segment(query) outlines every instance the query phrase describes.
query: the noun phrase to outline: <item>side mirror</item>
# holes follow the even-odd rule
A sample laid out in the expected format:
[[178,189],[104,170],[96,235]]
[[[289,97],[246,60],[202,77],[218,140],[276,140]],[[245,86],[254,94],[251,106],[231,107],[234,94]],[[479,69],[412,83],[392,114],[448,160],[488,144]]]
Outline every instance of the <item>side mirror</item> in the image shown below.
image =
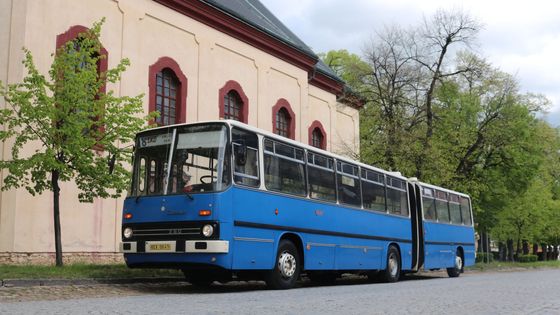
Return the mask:
[[247,147],[244,142],[242,143],[238,143],[234,144],[234,152],[236,164],[239,165],[243,166],[246,164],[247,160]]

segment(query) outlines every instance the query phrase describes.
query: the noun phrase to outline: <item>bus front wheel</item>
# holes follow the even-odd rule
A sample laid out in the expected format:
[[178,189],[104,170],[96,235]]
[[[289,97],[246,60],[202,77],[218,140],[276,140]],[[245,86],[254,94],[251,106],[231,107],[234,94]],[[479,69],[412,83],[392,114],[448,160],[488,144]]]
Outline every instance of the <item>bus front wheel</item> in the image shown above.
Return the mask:
[[394,246],[390,246],[387,253],[387,259],[386,266],[385,270],[382,271],[378,274],[383,282],[397,282],[399,279],[401,271],[401,262],[400,255],[398,249]]
[[301,266],[299,254],[295,245],[290,240],[281,240],[279,245],[274,268],[266,274],[265,280],[268,286],[272,289],[288,289],[294,287],[299,276]]

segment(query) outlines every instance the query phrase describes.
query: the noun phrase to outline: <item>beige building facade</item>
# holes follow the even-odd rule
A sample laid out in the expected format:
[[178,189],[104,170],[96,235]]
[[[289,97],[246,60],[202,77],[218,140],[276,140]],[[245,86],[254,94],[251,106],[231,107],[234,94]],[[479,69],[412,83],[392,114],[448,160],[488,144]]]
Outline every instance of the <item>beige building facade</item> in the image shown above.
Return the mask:
[[[119,96],[144,94],[146,112],[164,106],[160,98],[158,75],[170,75],[176,87],[166,111],[173,102],[173,114],[165,114],[174,122],[192,122],[228,118],[229,95],[240,104],[235,117],[252,126],[279,133],[282,125],[277,125],[278,112],[283,112],[287,121],[286,136],[307,144],[315,144],[338,154],[351,155],[359,151],[359,105],[345,99],[343,82],[325,66],[320,63],[316,55],[256,0],[214,1],[176,0],[0,0],[0,80],[5,84],[21,82],[24,75],[22,46],[30,50],[40,71],[47,75],[55,50],[97,21],[105,18],[100,40],[107,54],[106,67],[113,68],[124,57],[132,62],[119,83],[105,87]],[[91,204],[78,203],[76,187],[71,183],[64,183],[61,188],[62,247],[66,259],[83,259],[90,261],[120,259],[118,249],[123,199],[97,199]],[[24,189],[0,192],[0,262],[53,261],[54,245],[52,214],[52,193],[47,192],[39,196],[32,196]],[[11,143],[0,144],[0,154],[5,161],[11,158]],[[0,99],[0,109],[7,105]]]

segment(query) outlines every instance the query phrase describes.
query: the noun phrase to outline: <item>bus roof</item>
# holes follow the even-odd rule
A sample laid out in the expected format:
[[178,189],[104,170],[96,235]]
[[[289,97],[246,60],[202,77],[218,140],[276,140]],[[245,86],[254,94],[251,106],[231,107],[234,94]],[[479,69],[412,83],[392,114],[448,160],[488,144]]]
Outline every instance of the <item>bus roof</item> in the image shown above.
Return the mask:
[[[321,154],[327,155],[341,161],[357,165],[363,168],[369,169],[396,178],[406,181],[410,180],[398,172],[384,170],[380,168],[356,161],[346,157],[318,148],[290,139],[256,127],[251,126],[241,122],[233,120],[222,120],[210,120],[197,122],[176,124],[153,128],[148,131],[151,131],[161,129],[173,128],[181,126],[211,123],[220,123],[235,127],[238,127],[280,141]],[[439,187],[421,183],[421,185],[439,189],[469,197],[467,195],[456,192]]]
[[470,198],[470,196],[466,194],[452,190],[426,183],[418,181],[415,179],[412,181],[415,182],[424,187],[435,189],[446,192],[451,193],[468,198],[469,200]]

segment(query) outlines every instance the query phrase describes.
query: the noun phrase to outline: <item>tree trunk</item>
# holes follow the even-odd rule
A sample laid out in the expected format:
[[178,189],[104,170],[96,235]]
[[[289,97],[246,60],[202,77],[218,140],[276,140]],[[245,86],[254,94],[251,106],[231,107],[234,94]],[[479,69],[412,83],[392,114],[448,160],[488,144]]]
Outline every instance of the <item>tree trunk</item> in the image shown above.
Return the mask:
[[513,247],[514,241],[512,239],[508,239],[507,242],[507,252],[508,250],[507,259],[509,261],[513,261],[514,251]]
[[56,262],[56,266],[60,267],[63,266],[62,253],[61,237],[60,214],[60,189],[58,181],[59,179],[59,172],[54,169],[51,173],[53,193],[54,193],[53,204],[54,224],[55,244]]

